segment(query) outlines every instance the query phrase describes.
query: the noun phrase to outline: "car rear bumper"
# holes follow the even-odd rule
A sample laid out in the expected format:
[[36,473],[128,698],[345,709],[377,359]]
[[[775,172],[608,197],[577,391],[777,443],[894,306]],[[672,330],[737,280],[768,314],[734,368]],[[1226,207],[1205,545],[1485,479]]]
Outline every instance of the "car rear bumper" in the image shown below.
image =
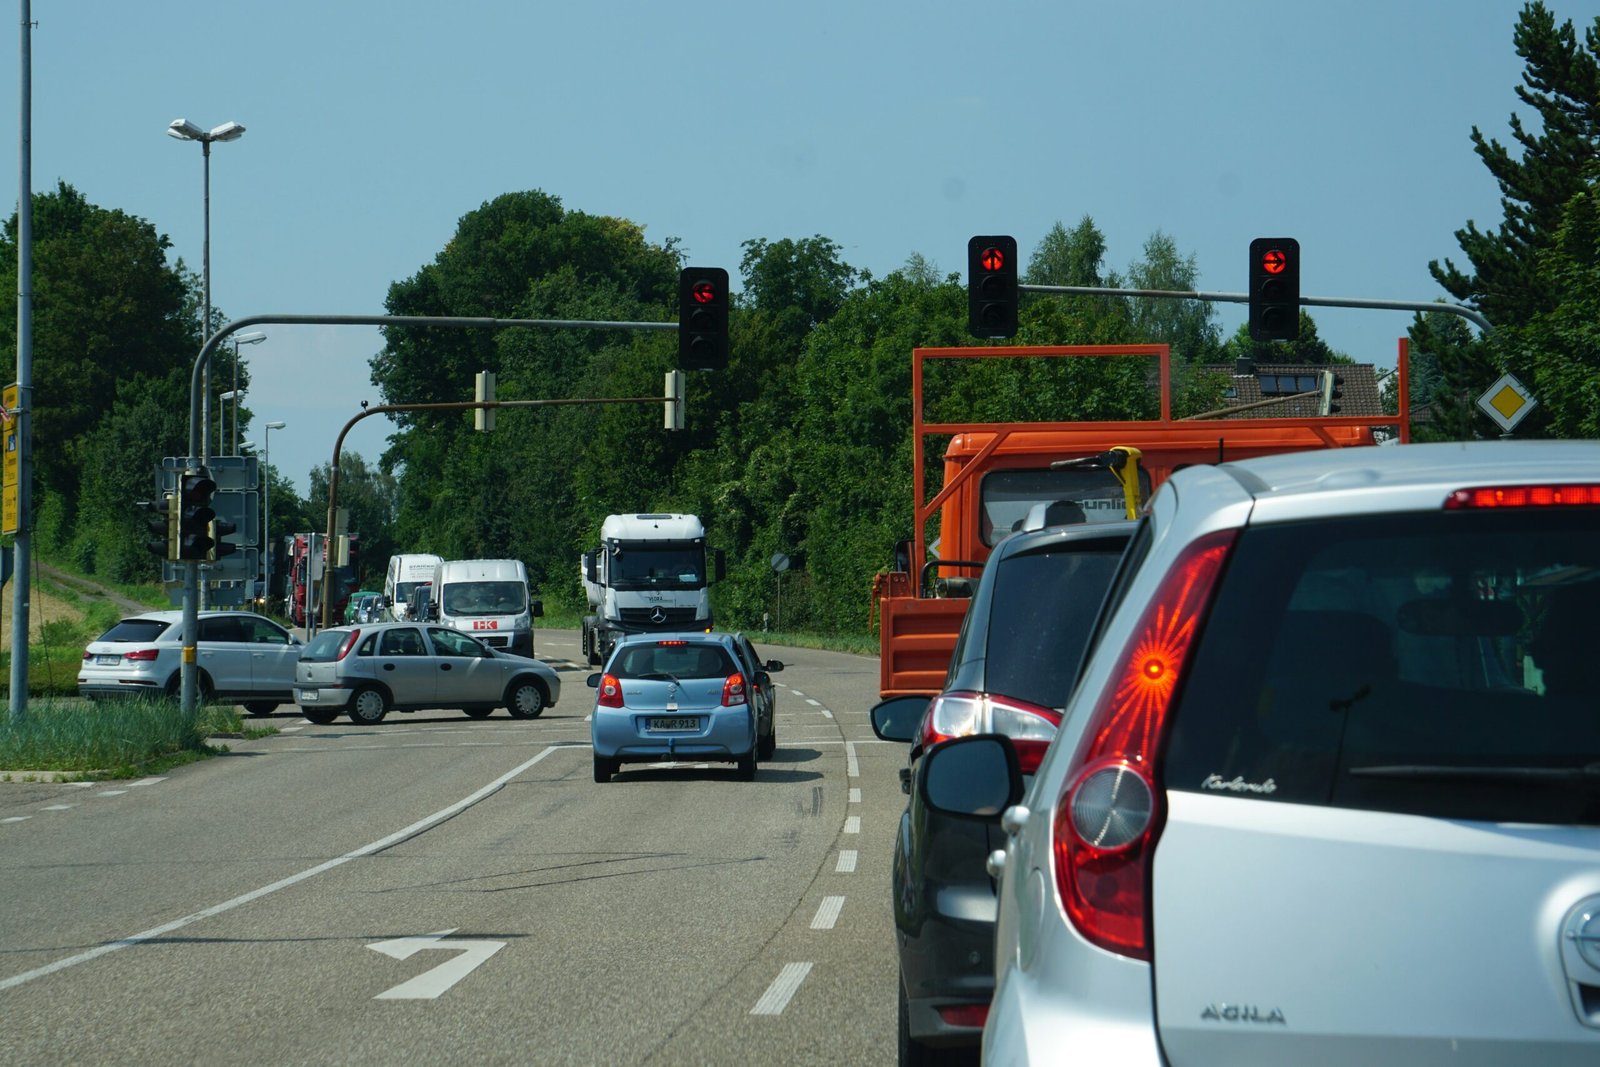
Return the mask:
[[636,762],[671,761],[684,759],[735,760],[748,756],[754,748],[755,733],[749,709],[723,709],[715,711],[656,712],[654,716],[697,715],[703,722],[699,731],[655,732],[643,727],[651,715],[630,710],[597,707],[592,720],[592,740],[595,755],[602,758]]
[[323,709],[334,708],[342,709],[348,705],[353,690],[345,688],[311,687],[297,685],[293,691],[293,699],[297,706]]
[[[994,941],[994,920],[963,918],[935,911],[927,916],[916,936],[900,931],[901,978],[906,987],[911,1037],[928,1045],[977,1044],[982,1034],[982,1021],[955,1023],[939,1011],[990,1005],[994,989],[993,947]],[[993,908],[993,892],[986,886],[982,887],[989,895],[989,908]],[[955,1018],[972,1018],[968,1012],[952,1012]]]
[[151,679],[129,679],[120,681],[104,680],[90,680],[80,677],[77,686],[79,696],[88,699],[114,699],[159,694],[163,690]]

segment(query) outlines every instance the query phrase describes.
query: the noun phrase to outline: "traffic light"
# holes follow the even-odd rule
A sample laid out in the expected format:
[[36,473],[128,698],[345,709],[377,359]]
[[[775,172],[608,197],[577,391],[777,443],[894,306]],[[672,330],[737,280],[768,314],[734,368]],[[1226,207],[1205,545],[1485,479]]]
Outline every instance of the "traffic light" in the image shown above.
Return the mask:
[[173,494],[165,494],[162,499],[153,501],[140,501],[137,506],[145,513],[144,523],[149,535],[146,544],[150,552],[168,560],[176,559],[178,539],[178,497]]
[[215,515],[211,502],[217,487],[206,468],[200,467],[186,471],[180,476],[178,501],[177,559],[181,561],[204,561],[209,559],[212,546],[211,525]]
[[222,518],[213,518],[209,525],[209,534],[210,544],[206,559],[213,562],[238,551],[238,545],[222,540],[237,531],[237,525],[230,520]]
[[726,367],[729,356],[729,309],[730,303],[728,274],[725,269],[688,267],[680,270],[679,287],[679,368],[686,370],[720,370]]
[[1300,270],[1298,241],[1291,238],[1259,238],[1252,241],[1250,247],[1249,332],[1252,339],[1258,341],[1290,341],[1298,339]]
[[1018,327],[1018,273],[1016,240],[1009,236],[976,236],[969,240],[968,253],[969,333],[976,337],[990,339],[1012,338]]

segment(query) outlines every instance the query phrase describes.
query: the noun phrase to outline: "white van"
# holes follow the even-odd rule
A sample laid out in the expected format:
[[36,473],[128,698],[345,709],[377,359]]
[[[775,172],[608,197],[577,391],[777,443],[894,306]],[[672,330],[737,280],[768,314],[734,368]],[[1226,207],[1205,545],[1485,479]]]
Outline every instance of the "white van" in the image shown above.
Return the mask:
[[520,559],[442,561],[435,567],[432,579],[430,613],[442,624],[470,634],[494,648],[529,657],[533,656],[532,619],[543,614],[541,602],[531,599],[526,568]]
[[412,592],[417,586],[431,583],[437,566],[443,561],[440,556],[428,554],[403,554],[391,556],[385,581],[384,592],[391,616],[397,621],[407,619]]

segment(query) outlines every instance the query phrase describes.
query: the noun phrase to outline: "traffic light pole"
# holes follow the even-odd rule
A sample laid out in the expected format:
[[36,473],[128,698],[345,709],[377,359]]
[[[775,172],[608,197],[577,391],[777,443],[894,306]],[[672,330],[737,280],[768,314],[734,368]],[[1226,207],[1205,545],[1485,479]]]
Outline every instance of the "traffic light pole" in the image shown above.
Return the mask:
[[[1312,296],[1301,295],[1297,303],[1304,305],[1423,312],[1441,312],[1456,315],[1474,323],[1487,335],[1492,334],[1493,328],[1489,320],[1478,311],[1461,305],[1441,302],[1421,302]],[[1246,293],[1159,290],[1023,284],[1018,286],[1020,291],[1069,295],[1164,298],[1216,302],[1249,303],[1251,297]]]
[[[217,347],[231,335],[257,325],[411,326],[448,328],[472,328],[496,330],[514,327],[567,329],[615,329],[641,331],[679,331],[678,322],[651,322],[515,319],[480,317],[358,315],[297,315],[275,314],[246,317],[227,323],[204,342],[192,368],[188,468],[199,467],[205,423],[201,421],[202,378]],[[199,583],[199,561],[184,561],[183,642],[181,669],[181,705],[186,716],[194,714],[197,704],[197,638]],[[330,476],[330,532],[333,528],[332,507],[334,481],[337,477],[337,455]],[[510,406],[536,403],[524,401],[500,401],[495,404]],[[661,404],[661,397],[650,397],[648,402]],[[631,398],[614,402],[638,402]]]

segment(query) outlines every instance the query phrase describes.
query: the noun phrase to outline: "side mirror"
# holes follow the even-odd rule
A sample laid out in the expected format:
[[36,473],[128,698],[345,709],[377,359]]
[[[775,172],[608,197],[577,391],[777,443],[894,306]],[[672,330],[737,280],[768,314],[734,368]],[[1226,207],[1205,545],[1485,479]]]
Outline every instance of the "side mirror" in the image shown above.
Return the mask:
[[531,601],[531,616],[534,618],[540,618],[544,616],[544,612],[542,600],[535,599]]
[[598,581],[597,573],[596,552],[584,552],[581,557],[582,574],[585,581],[593,583]]
[[923,793],[928,809],[941,814],[996,823],[1004,811],[1021,800],[1024,789],[1018,758],[1010,739],[1000,735],[975,735],[951,740],[934,746],[924,756],[920,769]]
[[780,672],[784,669],[784,665],[781,661],[773,660],[768,660],[765,664],[765,669],[770,673]]
[[890,698],[875,705],[870,711],[870,717],[875,734],[880,739],[889,741],[910,742],[916,737],[923,717],[930,702],[930,697],[913,695]]
[[598,688],[602,677],[602,673],[596,672],[587,676],[586,681],[586,685],[590,688]]

